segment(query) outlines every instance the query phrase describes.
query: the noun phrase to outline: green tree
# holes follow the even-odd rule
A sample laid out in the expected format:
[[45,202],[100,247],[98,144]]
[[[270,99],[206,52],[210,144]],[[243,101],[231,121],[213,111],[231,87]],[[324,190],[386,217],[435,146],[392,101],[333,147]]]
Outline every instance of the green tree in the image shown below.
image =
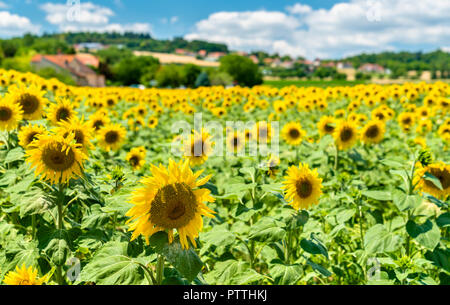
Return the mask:
[[175,88],[180,86],[183,82],[183,78],[180,67],[179,66],[173,65],[166,65],[168,66],[164,66],[157,72],[156,77],[156,78],[158,85],[158,87],[162,87],[164,88],[168,87]]
[[201,72],[198,76],[195,82],[195,87],[202,87],[211,86],[211,83],[208,74],[205,72]]
[[187,64],[182,67],[182,71],[183,85],[190,88],[194,88],[196,85],[196,81],[201,73],[201,68],[195,65],[191,64]]
[[145,74],[147,79],[149,73],[154,75],[159,67],[159,60],[153,57],[147,56],[137,57],[139,56],[134,56],[122,59],[113,70],[114,79],[120,83],[127,86],[140,83],[141,79]]
[[251,87],[257,85],[262,84],[262,75],[257,65],[249,58],[233,54],[225,56],[220,59],[220,70],[227,73],[232,76],[234,81],[241,85]]

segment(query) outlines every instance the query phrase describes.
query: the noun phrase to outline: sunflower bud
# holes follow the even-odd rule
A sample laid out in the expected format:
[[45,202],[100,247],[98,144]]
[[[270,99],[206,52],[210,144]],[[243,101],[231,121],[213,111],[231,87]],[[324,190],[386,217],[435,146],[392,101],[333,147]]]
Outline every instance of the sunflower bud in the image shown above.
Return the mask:
[[433,159],[431,153],[428,148],[423,148],[425,149],[421,149],[419,153],[418,160],[423,166],[426,166],[432,163],[433,161]]

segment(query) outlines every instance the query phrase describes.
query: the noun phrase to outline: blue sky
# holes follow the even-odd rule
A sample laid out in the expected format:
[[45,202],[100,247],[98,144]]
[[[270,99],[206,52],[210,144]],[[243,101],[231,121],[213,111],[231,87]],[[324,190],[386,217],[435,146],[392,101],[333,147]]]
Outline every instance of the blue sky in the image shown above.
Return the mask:
[[147,32],[160,39],[181,36],[187,39],[200,39],[227,43],[231,49],[248,51],[261,50],[296,56],[334,58],[366,52],[377,52],[387,50],[431,51],[440,48],[450,50],[450,0],[334,0],[313,1],[285,0],[239,0],[217,1],[197,0],[193,1],[167,0],[0,0],[0,37],[10,37],[29,32],[37,33],[87,30],[92,31],[124,31]]

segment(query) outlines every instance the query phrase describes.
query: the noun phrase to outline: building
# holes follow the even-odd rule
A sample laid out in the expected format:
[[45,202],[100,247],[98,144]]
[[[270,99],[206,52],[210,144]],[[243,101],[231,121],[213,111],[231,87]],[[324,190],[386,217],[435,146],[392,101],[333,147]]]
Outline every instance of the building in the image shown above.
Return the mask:
[[362,65],[361,65],[358,70],[362,72],[375,73],[380,73],[384,74],[385,73],[385,69],[381,66],[377,64],[366,63]]
[[253,55],[249,56],[249,58],[254,62],[252,63],[259,64],[259,60],[257,56]]
[[198,55],[202,57],[206,57],[207,53],[207,51],[202,49],[203,50],[199,50],[198,53]]
[[352,63],[350,62],[338,62],[336,67],[338,68],[336,69],[352,69],[353,67]]
[[209,53],[207,57],[204,59],[207,61],[219,61],[220,58],[226,55],[226,53],[222,52],[213,52]]
[[99,75],[90,67],[98,68],[100,64],[98,58],[90,54],[80,53],[81,54],[69,55],[64,54],[50,55],[46,55],[36,54],[31,60],[31,66],[37,70],[47,68],[51,68],[61,73],[68,73],[77,84],[81,86],[101,87],[105,87],[105,78],[103,75]]

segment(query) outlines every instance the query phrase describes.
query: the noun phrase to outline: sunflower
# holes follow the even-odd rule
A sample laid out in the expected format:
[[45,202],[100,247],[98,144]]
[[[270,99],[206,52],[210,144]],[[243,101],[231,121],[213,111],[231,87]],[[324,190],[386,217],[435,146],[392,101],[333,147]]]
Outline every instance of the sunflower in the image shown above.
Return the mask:
[[281,132],[282,134],[283,139],[290,145],[296,146],[302,143],[303,138],[306,134],[306,133],[302,128],[300,124],[296,122],[290,122],[284,126]]
[[133,169],[138,170],[142,168],[146,161],[145,162],[145,158],[146,152],[145,154],[145,149],[143,150],[140,148],[133,148],[126,156],[126,160],[129,162]]
[[18,135],[19,141],[19,145],[26,149],[33,141],[37,139],[39,135],[45,134],[47,131],[45,127],[41,125],[34,125],[30,124],[27,126],[25,126],[21,128]]
[[328,134],[332,135],[335,129],[335,125],[337,122],[337,121],[334,117],[330,116],[322,116],[320,120],[317,125],[319,132],[322,136]]
[[88,121],[90,126],[96,131],[100,130],[102,127],[110,123],[110,119],[103,113],[99,111],[90,116],[89,121]]
[[415,116],[413,113],[409,112],[404,112],[400,114],[397,119],[401,127],[404,131],[409,131],[411,127],[415,124]]
[[48,117],[51,122],[55,125],[63,121],[69,121],[74,117],[76,116],[76,113],[69,99],[59,99],[57,103],[51,105],[48,111]]
[[450,141],[450,125],[446,124],[445,125],[441,125],[438,130],[438,135],[439,133],[440,137],[446,141]]
[[11,102],[11,98],[4,98],[0,100],[0,130],[4,130],[9,131],[17,128],[19,124],[23,117],[23,112],[19,105],[15,103]]
[[358,131],[355,124],[351,122],[343,121],[341,121],[337,126],[333,134],[337,147],[341,150],[345,150],[351,148],[356,142],[358,138]]
[[148,120],[148,127],[153,129],[154,128],[158,125],[158,118],[155,116],[151,116]]
[[269,124],[265,121],[259,121],[261,122],[257,122],[254,127],[254,132],[256,139],[259,143],[266,143],[270,142],[271,136],[271,124]]
[[237,153],[241,151],[245,145],[245,136],[240,132],[234,131],[236,132],[227,132],[227,139],[226,144],[227,142],[227,148],[228,148],[230,152]]
[[31,166],[36,168],[35,171],[36,176],[42,174],[42,179],[50,181],[52,184],[61,183],[67,183],[71,178],[82,175],[82,164],[84,159],[88,159],[82,150],[80,144],[76,144],[75,139],[73,134],[69,134],[66,138],[60,135],[47,134],[39,135],[34,145],[28,147],[26,151],[27,161]]
[[[422,167],[418,169],[414,178],[414,182],[421,191],[428,193],[438,198],[445,198],[450,195],[450,165],[446,164],[442,162],[430,164],[426,167]],[[426,178],[427,173],[433,176],[438,179],[442,187],[442,189],[437,186],[431,180]]]
[[194,129],[194,134],[192,134],[189,140],[184,143],[184,154],[185,158],[189,160],[190,166],[200,165],[204,163],[207,159],[212,150],[212,143],[210,139],[211,136],[206,132],[203,129],[201,133],[195,130]]
[[85,122],[84,119],[80,119],[75,116],[69,121],[63,121],[58,124],[60,126],[56,128],[56,133],[66,137],[69,133],[73,133],[77,144],[80,144],[86,154],[93,146],[91,142],[90,142],[93,136],[94,129],[90,126],[89,122]]
[[24,263],[20,268],[17,265],[15,271],[9,271],[4,278],[3,282],[8,285],[41,285],[47,282],[50,277],[50,273],[40,278],[38,276],[38,270],[32,267],[32,265],[28,269]]
[[388,120],[389,116],[388,112],[387,114],[385,109],[377,108],[371,112],[371,118],[374,120],[379,120],[385,122]]
[[10,88],[8,94],[14,102],[22,108],[23,112],[23,118],[27,120],[39,120],[42,116],[44,107],[49,102],[44,96],[46,92],[42,90],[35,85],[32,85],[28,88],[24,86],[20,87],[15,86]]
[[278,171],[278,167],[280,163],[280,161],[279,157],[273,154],[272,153],[269,157],[268,161],[266,163],[267,171],[267,175],[273,179]]
[[319,198],[322,193],[322,179],[318,177],[317,169],[310,170],[308,164],[299,163],[299,167],[291,166],[287,171],[287,176],[284,177],[283,186],[285,198],[294,209],[306,209],[314,204],[318,203]]
[[114,124],[110,123],[99,130],[98,135],[99,145],[105,150],[109,152],[111,150],[118,150],[121,146],[126,136],[126,129],[119,124]]
[[365,144],[373,144],[378,143],[383,139],[385,131],[385,126],[383,122],[378,120],[373,120],[369,122],[363,127],[363,128],[361,132],[361,141]]
[[432,121],[428,119],[423,119],[418,122],[418,125],[416,129],[416,132],[423,135],[431,131],[432,129]]
[[144,185],[138,188],[133,191],[130,202],[134,205],[125,215],[131,217],[126,223],[131,223],[128,231],[133,231],[131,240],[136,239],[139,235],[143,235],[148,245],[150,236],[159,231],[168,231],[169,243],[173,243],[173,230],[176,229],[179,235],[181,245],[183,249],[189,249],[188,237],[195,248],[196,244],[195,240],[203,226],[202,216],[213,217],[214,212],[206,206],[205,202],[214,202],[215,200],[210,194],[209,190],[205,188],[198,188],[208,182],[211,176],[197,180],[203,171],[193,173],[189,165],[189,160],[184,160],[177,163],[171,159],[167,168],[162,165],[158,167],[151,165],[152,176],[143,178],[140,183]]

